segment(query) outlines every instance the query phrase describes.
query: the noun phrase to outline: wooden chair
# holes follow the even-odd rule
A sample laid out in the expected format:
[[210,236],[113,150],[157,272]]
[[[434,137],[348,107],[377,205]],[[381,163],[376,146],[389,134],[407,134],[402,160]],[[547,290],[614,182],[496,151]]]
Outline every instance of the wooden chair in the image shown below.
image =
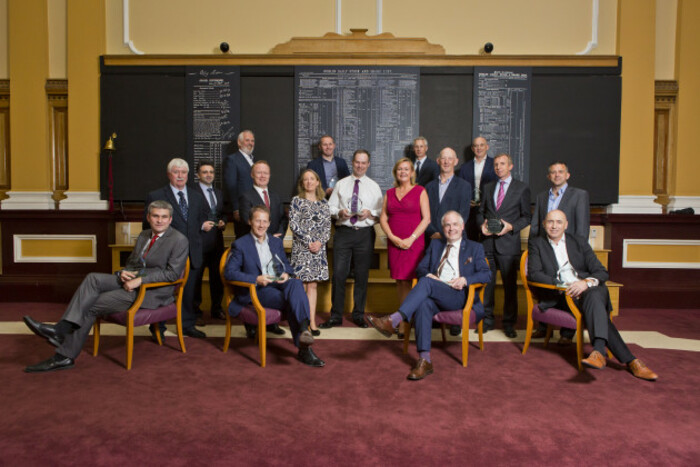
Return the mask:
[[[446,327],[449,325],[459,325],[462,329],[461,337],[462,349],[462,366],[467,367],[468,362],[469,334],[469,328],[470,324],[475,324],[478,330],[479,340],[479,347],[483,352],[483,319],[476,323],[476,316],[471,313],[475,296],[478,290],[480,299],[483,304],[483,299],[486,283],[469,284],[468,298],[462,310],[441,311],[434,315],[433,320],[441,324],[442,341],[444,346],[447,342],[446,333]],[[409,322],[404,328],[403,354],[407,354],[410,340],[410,333],[413,322]],[[417,282],[416,278],[413,280],[413,287]]]
[[[126,327],[126,369],[130,370],[132,365],[133,349],[134,327],[149,324],[157,323],[175,318],[179,343],[182,352],[186,353],[182,329],[182,302],[184,286],[188,279],[190,267],[189,257],[182,274],[178,280],[171,282],[161,282],[142,284],[139,288],[138,294],[136,299],[128,310],[98,317],[94,323],[93,332],[93,357],[98,355],[100,336],[100,325],[101,321],[116,323]],[[164,286],[175,286],[174,293],[175,301],[168,305],[154,309],[140,308],[147,290]],[[163,345],[160,332],[155,332],[158,344]]]
[[228,312],[229,306],[234,296],[233,287],[241,287],[248,288],[251,299],[252,305],[243,307],[237,318],[246,324],[257,326],[256,338],[259,348],[261,368],[266,366],[266,326],[270,324],[279,323],[282,318],[282,311],[275,309],[263,307],[259,301],[256,290],[256,284],[238,281],[229,281],[224,277],[225,267],[230,254],[230,247],[225,250],[220,260],[219,271],[224,288],[224,307],[226,318],[226,332],[222,351],[227,352],[230,344],[232,320]]

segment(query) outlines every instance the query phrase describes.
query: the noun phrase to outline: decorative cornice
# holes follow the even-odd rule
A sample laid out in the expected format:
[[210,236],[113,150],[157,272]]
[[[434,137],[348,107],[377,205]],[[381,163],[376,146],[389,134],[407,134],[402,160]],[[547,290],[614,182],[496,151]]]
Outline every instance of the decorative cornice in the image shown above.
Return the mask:
[[46,92],[49,98],[54,97],[67,97],[68,91],[68,83],[66,79],[49,79],[46,81],[45,88]]
[[662,97],[670,97],[675,99],[677,97],[679,88],[677,80],[655,80],[655,95],[657,98]]
[[1,98],[5,99],[9,97],[10,91],[10,80],[8,79],[0,79],[0,98]]

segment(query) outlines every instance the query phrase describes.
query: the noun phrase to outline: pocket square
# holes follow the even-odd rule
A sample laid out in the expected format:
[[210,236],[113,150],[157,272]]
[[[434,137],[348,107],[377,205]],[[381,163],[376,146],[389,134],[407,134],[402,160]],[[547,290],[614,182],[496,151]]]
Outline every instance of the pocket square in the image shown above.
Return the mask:
[[466,261],[465,260],[464,264],[468,264],[472,262],[473,261],[473,257],[468,257]]

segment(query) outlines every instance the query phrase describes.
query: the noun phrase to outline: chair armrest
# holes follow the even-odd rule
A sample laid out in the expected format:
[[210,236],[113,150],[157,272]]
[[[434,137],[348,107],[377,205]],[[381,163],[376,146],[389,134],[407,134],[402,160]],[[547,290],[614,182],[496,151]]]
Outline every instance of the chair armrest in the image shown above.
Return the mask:
[[528,286],[547,289],[558,290],[566,290],[566,287],[563,287],[551,284],[541,283],[531,281],[527,281]]

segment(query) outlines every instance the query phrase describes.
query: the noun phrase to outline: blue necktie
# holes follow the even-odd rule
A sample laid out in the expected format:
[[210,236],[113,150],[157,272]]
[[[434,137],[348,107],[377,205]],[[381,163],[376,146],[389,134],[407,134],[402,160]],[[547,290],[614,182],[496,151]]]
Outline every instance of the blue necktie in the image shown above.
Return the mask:
[[188,206],[183,192],[179,190],[178,195],[180,199],[179,200],[179,205],[183,216],[186,222],[188,219]]

